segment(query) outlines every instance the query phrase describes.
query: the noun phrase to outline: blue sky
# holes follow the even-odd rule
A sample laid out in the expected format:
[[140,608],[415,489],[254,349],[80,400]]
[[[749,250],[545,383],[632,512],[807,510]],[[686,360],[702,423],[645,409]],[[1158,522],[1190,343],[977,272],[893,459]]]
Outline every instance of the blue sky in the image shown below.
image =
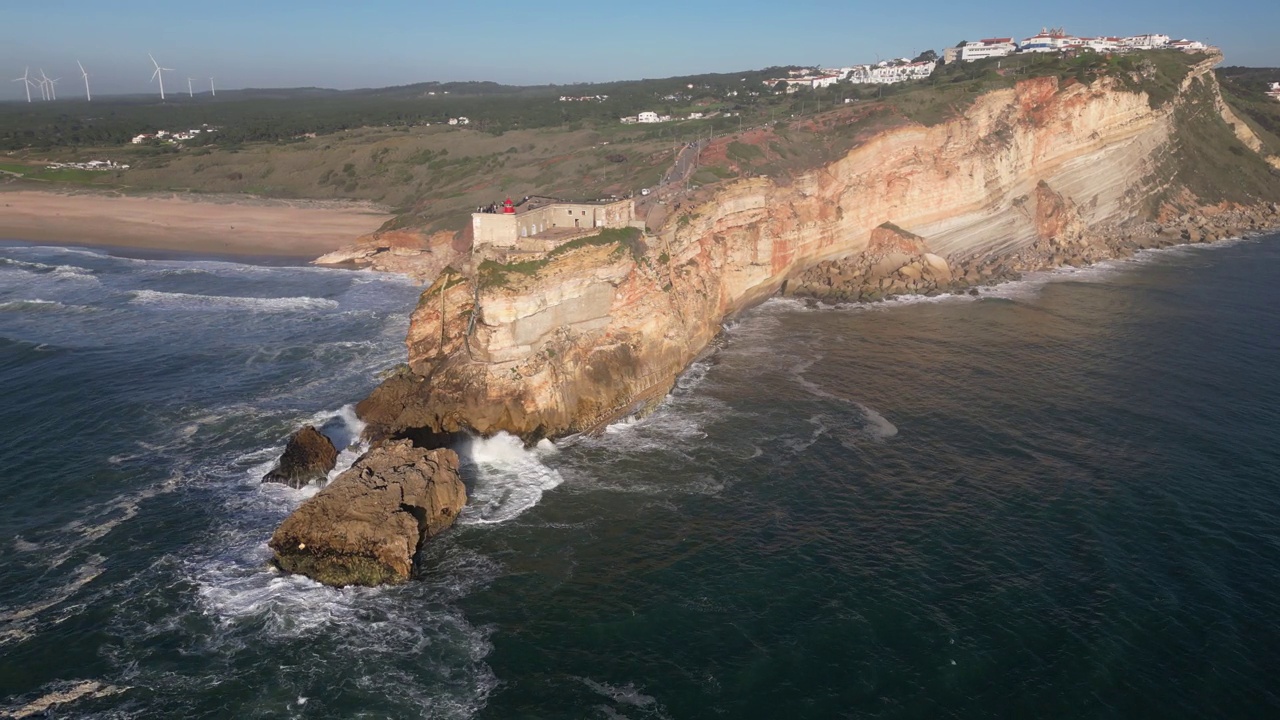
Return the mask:
[[[1158,33],[1205,40],[1224,48],[1227,64],[1280,66],[1280,3],[1275,0],[1220,0],[1214,3],[1083,1],[1056,4],[942,0],[891,2],[673,0],[610,2],[573,0],[551,3],[497,1],[383,0],[368,1],[220,0],[216,2],[63,0],[6,1],[0,20],[6,39],[0,54],[5,79],[19,76],[26,65],[63,79],[58,88],[63,97],[81,85],[76,59],[86,64],[96,93],[144,92],[151,88],[148,52],[176,71],[167,75],[166,89],[184,87],[189,76],[205,89],[212,74],[220,88],[317,86],[334,88],[375,87],[433,80],[485,79],[518,84],[634,79],[792,64],[844,65],[944,48],[961,40],[1003,35],[1026,37],[1048,24],[1082,35]],[[0,98],[19,98],[21,84],[3,83]]]

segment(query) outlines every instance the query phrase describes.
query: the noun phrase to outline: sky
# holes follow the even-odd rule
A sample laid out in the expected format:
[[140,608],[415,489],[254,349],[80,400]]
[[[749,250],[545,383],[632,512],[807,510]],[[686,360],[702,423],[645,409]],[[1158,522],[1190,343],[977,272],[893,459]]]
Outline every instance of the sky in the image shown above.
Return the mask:
[[[197,90],[207,90],[211,75],[219,88],[315,86],[342,89],[399,85],[436,80],[489,80],[513,84],[569,83],[635,79],[791,65],[842,66],[942,49],[961,41],[996,36],[1028,37],[1044,26],[1059,26],[1076,35],[1131,35],[1151,32],[1203,40],[1223,48],[1227,64],[1280,67],[1280,0],[1218,0],[1214,2],[1079,0],[1052,5],[989,0],[917,0],[910,2],[839,0],[632,0],[625,2],[565,0],[554,3],[452,0],[344,0],[220,0],[216,2],[63,0],[2,0],[0,66],[16,79],[26,66],[61,80],[57,87],[62,98],[84,90],[76,60],[86,65],[95,94],[154,92],[149,52],[173,72],[165,74],[166,90],[186,89],[188,76]],[[24,98],[21,83],[0,83],[0,99]]]

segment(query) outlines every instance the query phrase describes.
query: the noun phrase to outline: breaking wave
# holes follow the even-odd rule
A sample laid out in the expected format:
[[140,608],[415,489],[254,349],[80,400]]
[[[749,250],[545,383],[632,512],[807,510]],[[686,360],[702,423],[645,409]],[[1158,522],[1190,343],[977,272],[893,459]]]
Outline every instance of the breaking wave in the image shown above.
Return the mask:
[[134,290],[132,294],[134,303],[172,307],[190,310],[209,310],[248,309],[266,312],[281,312],[315,310],[329,310],[339,307],[339,302],[330,299],[309,297],[290,297],[274,298],[204,295],[146,290]]
[[461,524],[494,524],[511,520],[534,506],[541,500],[543,493],[560,485],[563,481],[561,474],[544,463],[544,459],[559,451],[550,441],[544,440],[532,448],[525,448],[520,439],[503,432],[489,438],[467,438],[458,447],[464,478],[472,483],[467,509],[458,517]]

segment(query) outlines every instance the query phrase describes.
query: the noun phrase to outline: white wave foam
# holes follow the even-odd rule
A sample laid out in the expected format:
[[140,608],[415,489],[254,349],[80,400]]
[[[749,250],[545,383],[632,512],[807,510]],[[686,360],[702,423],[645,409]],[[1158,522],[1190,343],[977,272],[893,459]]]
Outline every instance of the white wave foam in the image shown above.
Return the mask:
[[57,265],[50,274],[56,277],[78,279],[87,279],[96,280],[95,273],[92,269],[71,265]]
[[21,270],[46,272],[54,270],[55,266],[37,262],[24,261],[5,257],[0,257],[0,268],[5,267],[15,268]]
[[36,298],[34,299],[21,299],[0,303],[0,311],[44,310],[55,310],[62,309],[66,307],[63,303],[57,301],[53,301]]
[[675,383],[676,387],[682,390],[691,390],[702,384],[712,367],[712,363],[705,361],[694,361],[677,378]]
[[891,422],[878,412],[870,407],[861,403],[855,403],[863,412],[867,419],[868,423],[865,429],[867,433],[876,438],[884,439],[898,435],[898,428]]
[[560,473],[544,464],[543,459],[559,450],[548,440],[540,441],[534,448],[526,449],[520,439],[504,432],[489,438],[469,438],[460,444],[458,452],[474,481],[468,505],[459,518],[461,524],[493,524],[508,521],[533,507],[541,500],[543,493],[560,485],[564,481]]
[[133,302],[142,304],[175,307],[182,309],[247,309],[270,312],[336,309],[340,303],[330,299],[307,297],[264,298],[256,297],[215,296],[181,293],[174,293],[146,290],[133,290]]
[[132,688],[106,684],[96,681],[59,681],[45,686],[46,693],[38,699],[22,705],[12,705],[1,713],[5,717],[19,719],[42,715],[60,706],[82,699],[94,699],[122,693]]
[[862,403],[841,396],[831,392],[804,377],[803,373],[822,357],[818,355],[815,359],[803,360],[793,367],[791,374],[795,381],[813,395],[817,397],[853,406],[861,412],[865,419],[865,425],[861,430],[875,439],[886,439],[897,435],[899,431],[896,426],[876,410]]
[[328,474],[326,482],[331,482],[352,466],[356,460],[368,450],[368,443],[361,440],[366,424],[356,416],[354,404],[347,404],[336,410],[318,412],[305,422],[320,429],[333,441],[339,452],[335,466]]
[[105,558],[100,555],[93,555],[73,573],[71,578],[63,585],[47,593],[45,597],[30,604],[0,613],[0,646],[13,641],[23,640],[32,636],[32,625],[40,614],[66,601],[102,574]]
[[[631,682],[621,686],[596,681],[582,677],[575,678],[595,692],[619,705],[626,706],[632,709],[641,711],[645,715],[664,719],[669,717],[656,698],[643,692]],[[600,708],[608,717],[627,717],[606,706]]]

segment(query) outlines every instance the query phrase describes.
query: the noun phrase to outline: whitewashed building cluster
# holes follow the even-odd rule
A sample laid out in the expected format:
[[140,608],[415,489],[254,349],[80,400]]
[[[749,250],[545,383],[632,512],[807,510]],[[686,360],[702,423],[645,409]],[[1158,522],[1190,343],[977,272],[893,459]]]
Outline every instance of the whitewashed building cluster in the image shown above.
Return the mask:
[[56,162],[46,165],[46,169],[51,170],[72,168],[70,169],[76,169],[94,171],[125,170],[131,166],[128,164],[117,163],[112,160],[92,160],[85,162],[74,162],[66,163]]
[[598,95],[573,96],[563,95],[559,97],[559,102],[603,102],[609,100],[609,95],[605,94]]
[[1280,82],[1271,82],[1267,94],[1274,100],[1280,101]]
[[768,88],[775,88],[780,83],[784,83],[786,93],[793,93],[802,88],[820,89],[832,86],[840,82],[848,82],[854,84],[889,84],[929,78],[938,64],[934,61],[922,62],[913,62],[905,57],[876,63],[825,69],[812,69],[797,71],[789,71],[789,77],[773,78],[763,81]]
[[863,65],[850,68],[846,77],[852,84],[890,84],[915,80],[927,79],[934,71],[937,65],[937,61],[917,62],[901,61],[883,62],[873,65]]
[[644,111],[635,116],[629,116],[619,119],[624,124],[633,124],[637,123],[644,124],[668,122],[674,119],[669,115],[661,115],[652,111]]
[[154,133],[146,133],[137,135],[131,139],[131,144],[140,144],[152,140],[160,140],[166,142],[174,143],[193,139],[203,133],[211,133],[216,132],[216,128],[211,128],[206,125],[201,128],[197,128],[184,131],[175,131],[159,130]]
[[1113,36],[1091,37],[1080,37],[1067,34],[1060,28],[1042,28],[1038,34],[1024,39],[1019,43],[1011,37],[989,38],[971,42],[945,50],[944,57],[947,63],[955,60],[972,61],[995,57],[1004,57],[1019,53],[1060,53],[1072,51],[1090,51],[1106,53],[1120,53],[1168,48],[1191,52],[1201,51],[1208,48],[1204,43],[1194,40],[1172,40],[1169,36],[1161,34],[1148,34],[1124,37]]

